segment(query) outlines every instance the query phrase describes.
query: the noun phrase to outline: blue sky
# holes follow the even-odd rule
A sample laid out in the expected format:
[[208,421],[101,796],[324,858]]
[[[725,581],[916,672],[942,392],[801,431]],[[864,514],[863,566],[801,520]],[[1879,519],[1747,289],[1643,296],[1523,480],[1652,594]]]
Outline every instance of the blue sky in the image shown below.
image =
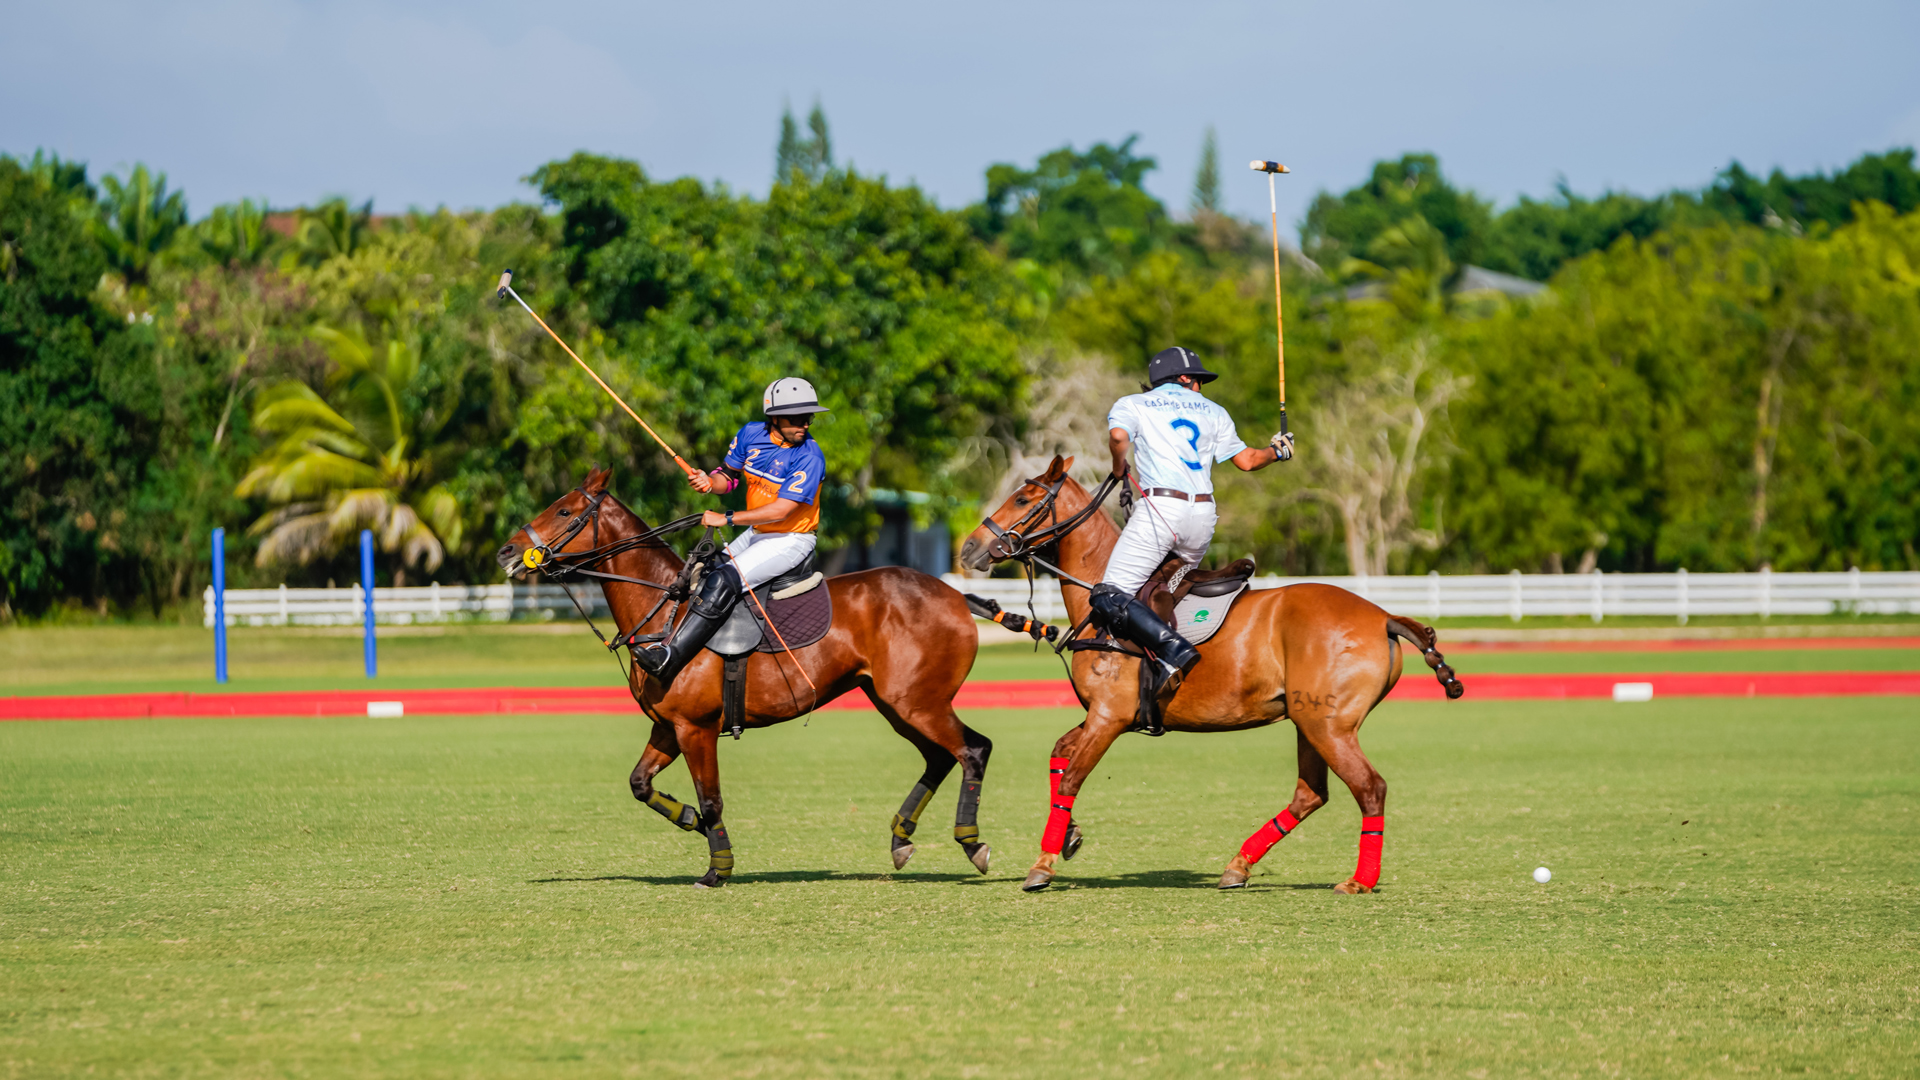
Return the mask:
[[0,151],[22,154],[43,146],[107,172],[144,160],[186,191],[196,218],[218,202],[254,195],[284,206],[339,193],[394,211],[414,205],[487,206],[530,196],[518,179],[541,162],[582,149],[636,158],[655,176],[690,175],[757,192],[769,185],[780,108],[825,104],[840,160],[922,186],[949,207],[979,199],[986,165],[1135,133],[1162,165],[1148,186],[1178,209],[1185,207],[1204,127],[1219,128],[1230,210],[1265,218],[1265,184],[1241,163],[1258,155],[1282,159],[1296,170],[1283,180],[1282,223],[1298,220],[1314,190],[1351,187],[1377,158],[1431,149],[1454,179],[1504,203],[1521,193],[1545,195],[1562,175],[1579,191],[1699,186],[1734,157],[1756,170],[1834,168],[1866,152],[1920,142],[1920,4],[1838,0],[1819,5],[1752,2],[1481,3],[1137,2],[731,3],[265,0],[208,3],[0,0]]

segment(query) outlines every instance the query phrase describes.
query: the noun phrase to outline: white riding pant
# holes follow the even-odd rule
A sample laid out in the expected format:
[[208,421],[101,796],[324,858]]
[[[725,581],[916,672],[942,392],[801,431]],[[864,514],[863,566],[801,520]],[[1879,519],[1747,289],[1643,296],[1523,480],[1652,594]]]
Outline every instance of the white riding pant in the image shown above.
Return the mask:
[[725,550],[747,588],[757,587],[797,566],[815,550],[817,536],[813,533],[760,533],[749,527],[728,544]]
[[1199,503],[1161,496],[1139,499],[1110,557],[1102,581],[1117,587],[1129,595],[1134,595],[1171,552],[1195,567],[1205,555],[1217,524],[1217,505],[1211,501]]

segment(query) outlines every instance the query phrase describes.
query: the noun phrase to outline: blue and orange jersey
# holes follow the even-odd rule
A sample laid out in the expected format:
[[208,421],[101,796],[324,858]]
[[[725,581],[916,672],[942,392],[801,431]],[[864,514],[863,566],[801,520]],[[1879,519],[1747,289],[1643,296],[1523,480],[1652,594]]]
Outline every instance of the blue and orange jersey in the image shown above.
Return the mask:
[[782,498],[802,504],[780,522],[755,526],[756,533],[816,532],[819,520],[818,493],[824,471],[824,454],[811,436],[793,447],[780,442],[763,420],[745,424],[732,440],[724,464],[745,477],[747,509],[756,509]]

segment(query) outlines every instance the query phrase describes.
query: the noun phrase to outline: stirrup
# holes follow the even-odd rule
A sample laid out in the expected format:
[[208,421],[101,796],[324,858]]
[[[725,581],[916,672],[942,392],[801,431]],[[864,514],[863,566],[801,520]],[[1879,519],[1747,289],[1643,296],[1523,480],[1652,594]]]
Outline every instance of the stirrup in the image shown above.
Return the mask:
[[[657,668],[664,668],[671,659],[671,651],[663,639],[632,646],[630,652],[636,664],[651,677],[658,678]],[[657,663],[650,663],[648,658],[660,658]]]
[[1149,655],[1141,658],[1142,665],[1153,665],[1144,669],[1149,672],[1151,696],[1144,696],[1141,709],[1127,730],[1158,738],[1168,732],[1164,720],[1164,707],[1161,698],[1167,696],[1167,686],[1177,678],[1184,680],[1185,672],[1169,672],[1161,661],[1156,657]]

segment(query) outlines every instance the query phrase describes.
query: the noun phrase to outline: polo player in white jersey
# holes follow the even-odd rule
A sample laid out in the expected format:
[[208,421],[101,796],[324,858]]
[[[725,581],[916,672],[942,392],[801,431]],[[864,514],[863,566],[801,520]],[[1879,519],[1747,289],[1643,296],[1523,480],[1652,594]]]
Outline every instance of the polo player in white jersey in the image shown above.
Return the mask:
[[1148,391],[1119,399],[1110,410],[1108,419],[1113,475],[1125,476],[1131,452],[1133,474],[1143,495],[1110,556],[1102,582],[1091,592],[1093,614],[1114,634],[1151,651],[1158,659],[1153,686],[1156,698],[1173,676],[1185,674],[1199,660],[1199,652],[1135,596],[1170,553],[1197,567],[1207,550],[1218,520],[1210,470],[1217,461],[1229,460],[1242,471],[1252,472],[1293,457],[1294,436],[1281,432],[1257,450],[1242,442],[1226,409],[1202,395],[1200,387],[1216,378],[1189,349],[1177,346],[1159,352],[1150,360]]

